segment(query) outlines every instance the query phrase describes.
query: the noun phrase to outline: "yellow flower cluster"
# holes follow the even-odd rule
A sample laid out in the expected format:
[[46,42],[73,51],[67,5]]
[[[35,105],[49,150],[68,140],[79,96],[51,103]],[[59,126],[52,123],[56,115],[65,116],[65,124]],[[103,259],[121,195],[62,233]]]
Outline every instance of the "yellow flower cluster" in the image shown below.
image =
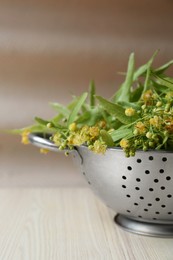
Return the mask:
[[121,148],[125,149],[129,147],[129,141],[128,140],[123,138],[122,140],[121,138],[120,144]]
[[105,153],[107,145],[103,141],[100,136],[100,130],[105,128],[107,126],[106,125],[105,121],[99,121],[96,125],[92,126],[85,125],[80,128],[79,128],[75,122],[69,125],[67,133],[63,135],[59,133],[58,132],[53,135],[52,139],[54,143],[58,146],[59,146],[59,149],[64,149],[68,147],[71,148],[74,146],[80,146],[83,144],[87,144],[90,150],[91,150],[96,153]]
[[68,137],[67,140],[68,141],[67,144],[70,145],[75,145],[79,146],[85,143],[96,140],[99,136],[100,132],[100,128],[96,125],[97,126],[92,126],[90,127],[86,125],[79,129],[77,127],[75,123],[72,123],[69,127],[70,132]]
[[136,135],[141,134],[145,134],[147,129],[146,128],[145,124],[142,122],[140,121],[136,123],[134,133]]
[[154,95],[153,97],[154,94],[152,90],[150,89],[148,90],[142,95],[142,99],[144,102],[145,103],[149,104],[153,99]]
[[89,134],[92,140],[93,139],[94,139],[99,136],[100,129],[96,126],[92,126],[94,127],[90,127],[89,130]]
[[24,130],[21,135],[22,137],[21,143],[22,142],[24,144],[29,144],[28,136],[30,132],[29,130]]
[[75,122],[74,122],[70,124],[69,129],[71,131],[75,131],[77,128],[77,126]]
[[106,150],[107,147],[103,141],[97,140],[96,140],[93,145],[89,145],[91,146],[87,147],[95,153],[101,154],[105,154]]
[[173,92],[171,91],[169,92],[165,95],[165,97],[168,101],[169,100],[173,99]]
[[40,153],[45,154],[46,154],[50,151],[48,149],[42,148],[40,149]]
[[172,134],[173,134],[173,118],[171,119],[167,119],[165,122],[166,126],[165,124],[165,130]]
[[135,116],[135,109],[134,109],[130,107],[131,108],[127,108],[125,111],[125,115],[129,117],[133,116],[134,114]]
[[150,118],[149,123],[150,121],[150,125],[155,127],[158,128],[160,127],[161,123],[161,118],[160,120],[159,116],[155,115],[154,117]]
[[61,134],[58,132],[55,133],[57,134],[54,134],[52,139],[54,143],[58,146],[60,146],[62,141],[61,138]]
[[160,149],[163,147],[166,149],[173,145],[173,91],[169,92],[166,94],[161,96],[156,93],[156,91],[149,89],[142,96],[140,102],[140,107],[137,112],[132,107],[126,108],[125,112],[126,116],[133,116],[136,112],[140,118],[135,122],[128,126],[131,127],[134,136],[128,135],[121,139],[119,143],[120,146],[124,151],[127,157],[134,155],[136,150],[141,149],[145,151],[149,149]]

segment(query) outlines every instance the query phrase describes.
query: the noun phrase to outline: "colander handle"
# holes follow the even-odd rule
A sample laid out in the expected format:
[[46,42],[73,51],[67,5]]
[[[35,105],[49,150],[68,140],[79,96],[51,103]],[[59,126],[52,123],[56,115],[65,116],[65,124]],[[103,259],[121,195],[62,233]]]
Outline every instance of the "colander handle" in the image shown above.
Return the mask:
[[[51,134],[35,133],[30,133],[28,137],[31,144],[32,144],[40,148],[44,148],[49,150],[52,151],[56,152],[60,152],[61,150],[59,150],[58,146],[55,145],[50,139]],[[66,149],[62,150],[62,152],[74,153],[75,154],[74,156],[77,160],[81,166],[83,163],[83,159],[78,150],[74,148],[75,149],[69,150],[71,149]]]
[[[56,152],[60,152],[59,148],[50,140],[50,136],[51,136],[50,134],[34,133],[30,133],[28,137],[30,143],[40,148],[44,148],[49,150],[52,151]],[[77,150],[73,149],[72,150],[68,149],[64,149],[63,152],[77,152]]]

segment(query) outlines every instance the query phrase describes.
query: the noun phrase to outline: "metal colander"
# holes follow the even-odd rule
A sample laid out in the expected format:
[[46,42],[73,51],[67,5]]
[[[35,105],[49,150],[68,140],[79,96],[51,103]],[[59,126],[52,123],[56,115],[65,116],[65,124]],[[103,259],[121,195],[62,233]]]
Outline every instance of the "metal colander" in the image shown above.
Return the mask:
[[[115,217],[115,222],[122,227],[132,232],[153,236],[169,237],[173,237],[173,153],[160,151],[151,151],[145,152],[141,151],[137,151],[135,157],[126,158],[123,151],[117,148],[107,150],[105,155],[98,155],[88,150],[86,146],[81,146],[72,151],[73,157],[78,159],[79,164],[82,173],[85,177],[92,190],[104,201],[106,205],[114,210],[117,214]],[[52,142],[38,134],[31,134],[29,137],[31,143],[37,146],[49,149],[55,151],[60,151]]]

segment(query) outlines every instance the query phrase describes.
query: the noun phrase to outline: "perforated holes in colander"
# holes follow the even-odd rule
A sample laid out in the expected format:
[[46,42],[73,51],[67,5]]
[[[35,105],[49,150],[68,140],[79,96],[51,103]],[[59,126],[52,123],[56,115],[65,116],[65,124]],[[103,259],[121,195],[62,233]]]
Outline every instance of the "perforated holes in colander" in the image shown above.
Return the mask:
[[164,162],[166,162],[167,161],[167,157],[163,157],[162,160]]
[[[171,176],[165,175],[165,170],[164,165],[168,160],[169,159],[165,156],[161,157],[161,161],[163,162],[163,166],[161,167],[157,170],[159,176],[153,175],[152,167],[151,169],[150,167],[154,160],[155,162],[155,158],[152,154],[152,156],[148,156],[147,161],[148,159],[148,168],[143,169],[143,172],[148,179],[148,181],[152,185],[148,187],[148,191],[153,194],[152,196],[151,194],[151,201],[146,201],[146,197],[144,192],[143,194],[143,175],[135,177],[134,188],[135,195],[132,196],[131,193],[128,193],[128,178],[129,180],[128,172],[132,174],[133,176],[133,171],[135,167],[136,166],[131,165],[127,165],[126,168],[127,172],[122,177],[122,179],[124,183],[122,183],[122,187],[124,191],[126,190],[125,194],[124,194],[127,199],[130,199],[135,211],[135,208],[139,208],[138,215],[135,215],[139,218],[147,217],[147,213],[153,220],[157,220],[159,216],[163,214],[172,215],[173,213],[173,212],[169,211],[165,212],[166,207],[167,209],[166,203],[166,201],[164,205],[162,202],[162,196],[166,197],[167,199],[168,200],[173,197],[173,194],[165,194],[166,189],[166,182],[165,184],[165,185],[160,185],[158,184],[162,184],[162,177],[163,179],[164,177],[165,181],[169,181],[172,180]],[[145,162],[143,158],[137,158],[136,161],[137,164],[136,167],[142,167]],[[157,197],[153,198],[155,191],[159,191],[157,190],[160,189],[161,195]],[[133,213],[133,208],[131,209],[126,209],[127,214],[128,213]],[[154,176],[152,181],[151,179],[152,175]],[[161,193],[164,192],[163,194]],[[132,200],[133,197],[133,202]]]

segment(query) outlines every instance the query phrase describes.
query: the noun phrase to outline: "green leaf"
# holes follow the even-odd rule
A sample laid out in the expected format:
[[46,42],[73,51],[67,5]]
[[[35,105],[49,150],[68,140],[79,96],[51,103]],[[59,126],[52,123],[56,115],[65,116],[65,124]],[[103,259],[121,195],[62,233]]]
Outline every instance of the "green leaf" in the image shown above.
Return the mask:
[[102,138],[102,139],[108,147],[113,147],[114,146],[114,142],[110,134],[105,130],[101,130],[100,133],[100,134]]
[[165,136],[162,143],[155,148],[156,150],[160,150],[163,145],[165,145],[168,139],[168,136]]
[[69,116],[67,123],[68,126],[75,121],[77,115],[85,101],[87,97],[88,93],[86,93],[86,92],[82,94],[79,98],[77,103]]
[[114,142],[119,141],[120,139],[128,137],[129,138],[133,136],[133,133],[131,128],[121,128],[120,126],[120,128],[110,133],[111,136]]
[[33,126],[28,126],[24,128],[19,129],[7,130],[7,132],[14,134],[22,134],[23,132],[23,131],[27,130],[34,133],[35,131],[35,133],[44,132],[51,132],[51,129],[50,131],[47,129],[48,128],[42,125],[31,125]]
[[45,126],[41,125],[35,125],[25,128],[32,132],[51,132],[51,130],[46,128]]
[[172,64],[173,66],[173,60],[170,61],[156,69],[153,71],[157,74],[163,74],[165,70],[167,70]]
[[41,118],[37,117],[35,117],[35,121],[41,125],[45,126],[46,128],[47,126],[47,124],[50,123],[52,124],[52,127],[47,129],[51,129],[52,131],[63,130],[68,128],[65,126],[59,125],[61,124],[56,124],[56,126],[54,125],[53,124],[51,121],[47,121]]
[[[51,121],[55,126],[59,126],[59,122],[63,119],[67,119],[66,118],[64,115],[64,114],[61,113],[57,115],[51,119]],[[69,104],[67,105],[67,109],[71,111],[73,110],[76,105],[78,101],[79,97],[76,98],[76,96],[73,101]]]
[[171,80],[169,78],[165,77],[166,78],[159,76],[153,72],[152,71],[152,75],[156,78],[156,82],[161,85],[171,89],[172,91],[173,89],[173,82],[171,82]]
[[129,117],[125,115],[125,109],[120,105],[112,103],[108,101],[100,96],[96,96],[97,100],[98,99],[100,103],[106,111],[110,114],[115,116],[118,120],[124,124],[128,124],[133,122],[133,121],[137,119],[136,115],[135,117],[133,116],[134,117]]
[[90,82],[90,106],[93,107],[95,106],[95,84],[93,80]]
[[138,78],[146,73],[148,67],[148,63],[147,63],[143,65],[137,69],[134,73],[133,77],[133,81],[136,81]]
[[118,103],[118,104],[125,108],[130,108],[130,107],[136,110],[138,110],[140,108],[139,104],[138,104],[135,102],[129,102],[121,101],[119,102]]
[[47,126],[47,124],[51,121],[48,121],[38,117],[35,117],[35,121],[40,124],[46,126]]
[[90,108],[91,107],[87,105],[89,104],[84,103],[81,108],[81,113],[83,113],[87,112]]
[[[121,127],[122,125],[122,123],[117,119],[114,120],[113,119],[111,123],[110,123],[112,127],[112,128],[117,129]],[[110,128],[111,128],[111,127],[110,126]]]
[[167,93],[168,89],[166,86],[164,86],[153,80],[151,80],[152,84],[154,87],[154,88],[158,94],[165,93]]
[[50,103],[51,106],[64,116],[67,117],[68,117],[70,113],[69,109],[62,105],[58,103]]
[[87,111],[85,112],[80,116],[79,117],[76,121],[77,124],[82,124],[80,123],[84,124],[91,118],[91,114],[90,111]]
[[150,87],[149,80],[150,82],[151,67],[155,57],[157,55],[158,51],[159,50],[155,51],[153,55],[149,61],[147,63],[147,72],[145,80],[144,85],[143,93],[147,91]]
[[139,100],[141,97],[143,90],[143,86],[140,84],[136,89],[131,92],[131,95],[130,102],[135,102],[139,101]]
[[94,109],[89,109],[91,110],[84,112],[86,113],[81,114],[76,121],[77,124],[79,124],[91,126],[95,125],[97,122],[103,119],[102,110],[97,108],[92,108]]
[[114,103],[118,102],[119,101],[129,101],[130,99],[130,92],[133,81],[134,71],[135,60],[134,59],[134,53],[131,53],[129,59],[127,71],[126,77],[124,82],[120,87],[119,89],[115,94],[112,99]]
[[172,83],[173,85],[173,78],[168,77],[164,77],[164,79],[170,83]]

